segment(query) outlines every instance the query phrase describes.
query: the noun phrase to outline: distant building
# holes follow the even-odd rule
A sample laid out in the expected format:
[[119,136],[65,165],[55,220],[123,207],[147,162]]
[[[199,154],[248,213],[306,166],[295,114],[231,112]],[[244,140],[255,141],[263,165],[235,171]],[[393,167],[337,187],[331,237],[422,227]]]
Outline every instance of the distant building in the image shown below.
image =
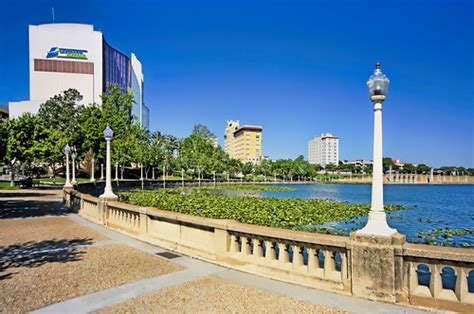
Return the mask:
[[133,53],[129,56],[110,46],[101,32],[95,31],[93,25],[79,24],[61,24],[29,25],[29,68],[30,90],[29,100],[9,103],[10,118],[15,118],[26,112],[34,114],[38,112],[40,105],[52,97],[70,88],[76,89],[83,97],[81,104],[87,105],[93,103],[101,104],[101,94],[108,91],[108,84],[117,84],[124,92],[131,90],[135,99],[131,114],[140,122],[142,126],[148,129],[149,125],[149,110],[144,101],[144,80],[141,64]]
[[7,119],[9,118],[9,111],[7,107],[1,106],[0,107],[0,120]]
[[309,163],[314,164],[319,164],[324,167],[329,164],[333,164],[337,165],[339,160],[339,138],[329,133],[325,133],[312,139],[308,142],[308,159]]
[[262,126],[256,126],[246,125],[240,126],[239,120],[229,120],[227,123],[224,135],[224,151],[232,158],[237,159],[244,163],[250,162],[253,163],[260,163],[262,159]]
[[353,166],[363,167],[367,165],[372,165],[373,163],[373,161],[364,160],[360,160],[350,161],[345,160],[341,162],[343,163],[341,164],[355,165]]

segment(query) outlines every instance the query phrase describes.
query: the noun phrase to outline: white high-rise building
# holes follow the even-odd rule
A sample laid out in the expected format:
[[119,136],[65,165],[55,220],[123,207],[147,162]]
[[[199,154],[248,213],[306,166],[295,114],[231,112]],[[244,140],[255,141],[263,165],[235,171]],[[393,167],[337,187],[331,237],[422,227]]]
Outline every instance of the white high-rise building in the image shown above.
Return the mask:
[[148,128],[149,121],[149,110],[144,101],[144,77],[142,71],[142,65],[133,53],[129,56],[112,47],[106,40],[102,32],[94,30],[93,25],[79,24],[43,24],[43,25],[29,25],[29,68],[30,90],[29,100],[9,103],[10,118],[15,118],[26,112],[34,114],[38,112],[40,105],[52,97],[70,88],[76,89],[83,97],[81,104],[87,105],[93,103],[101,104],[101,93],[107,93],[109,84],[118,85],[124,92],[131,90],[135,99],[131,114],[140,122],[143,127]]
[[325,133],[315,137],[308,142],[308,159],[309,163],[314,164],[319,164],[324,167],[328,164],[333,164],[337,165],[339,160],[339,138],[329,133]]

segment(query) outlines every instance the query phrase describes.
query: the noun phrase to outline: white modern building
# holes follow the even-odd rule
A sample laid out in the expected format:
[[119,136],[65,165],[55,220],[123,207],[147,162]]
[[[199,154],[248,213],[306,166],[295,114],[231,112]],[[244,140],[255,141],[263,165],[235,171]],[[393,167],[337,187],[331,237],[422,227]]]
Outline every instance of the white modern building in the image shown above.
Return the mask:
[[53,96],[61,93],[70,88],[78,90],[83,97],[82,104],[86,105],[93,103],[101,104],[101,94],[108,91],[108,84],[115,84],[121,87],[124,92],[131,89],[136,101],[132,109],[132,113],[147,130],[149,123],[149,111],[144,101],[143,92],[144,80],[141,64],[133,53],[130,57],[115,49],[107,43],[102,33],[94,30],[93,25],[79,24],[45,24],[43,25],[29,25],[29,66],[30,100],[9,103],[10,118],[15,118],[26,112],[37,114],[39,106]]
[[337,165],[339,160],[339,138],[329,133],[325,133],[315,137],[308,142],[308,159],[309,163],[314,164],[319,164],[324,167],[328,164],[333,164]]

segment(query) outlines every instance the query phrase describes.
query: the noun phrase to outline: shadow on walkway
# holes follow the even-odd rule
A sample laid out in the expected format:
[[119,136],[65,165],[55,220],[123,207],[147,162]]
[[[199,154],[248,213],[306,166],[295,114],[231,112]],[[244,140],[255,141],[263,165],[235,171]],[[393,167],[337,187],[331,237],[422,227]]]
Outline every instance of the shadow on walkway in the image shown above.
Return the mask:
[[61,216],[73,212],[69,208],[64,207],[62,203],[58,201],[42,200],[0,200],[0,219],[21,218],[35,217],[48,216],[46,215]]
[[8,279],[15,274],[14,272],[6,273],[9,268],[27,267],[31,268],[40,266],[49,263],[62,263],[82,260],[82,256],[85,252],[82,247],[93,243],[92,238],[79,238],[68,240],[64,239],[60,240],[46,240],[37,242],[31,241],[19,244],[16,244],[4,247],[0,247],[0,280]]
[[27,191],[23,192],[6,192],[0,191],[0,197],[2,198],[6,198],[31,197],[40,197],[55,196],[55,194],[49,193],[42,193]]

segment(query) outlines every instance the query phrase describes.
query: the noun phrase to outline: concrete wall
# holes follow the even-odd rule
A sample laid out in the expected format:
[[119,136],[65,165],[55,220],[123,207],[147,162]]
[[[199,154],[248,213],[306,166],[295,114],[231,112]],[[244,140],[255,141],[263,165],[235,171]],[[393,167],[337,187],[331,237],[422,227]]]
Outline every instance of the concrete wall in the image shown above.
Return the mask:
[[[100,96],[102,92],[102,33],[93,30],[93,25],[77,24],[61,24],[29,25],[29,34],[30,92],[30,100],[46,100],[53,96],[58,94],[67,89],[72,87],[78,90],[84,96],[82,103],[87,104],[95,102],[100,104]],[[34,71],[34,59],[46,59],[49,50],[53,47],[87,50],[87,60],[70,60],[80,62],[90,62],[94,63],[94,75],[88,74],[45,72]]]
[[[345,237],[287,230],[239,223],[231,220],[218,220],[193,216],[147,207],[141,207],[119,202],[110,202],[71,190],[64,190],[64,202],[71,208],[87,219],[153,244],[232,268],[279,280],[364,298],[387,302],[417,305],[447,310],[472,313],[474,309],[474,288],[470,292],[468,281],[474,279],[474,250],[470,249],[438,247],[405,243],[404,235],[396,234],[391,237],[362,236],[357,234]],[[455,273],[454,284],[451,288],[441,274],[446,271]],[[420,266],[430,270],[428,283],[420,281]]]

